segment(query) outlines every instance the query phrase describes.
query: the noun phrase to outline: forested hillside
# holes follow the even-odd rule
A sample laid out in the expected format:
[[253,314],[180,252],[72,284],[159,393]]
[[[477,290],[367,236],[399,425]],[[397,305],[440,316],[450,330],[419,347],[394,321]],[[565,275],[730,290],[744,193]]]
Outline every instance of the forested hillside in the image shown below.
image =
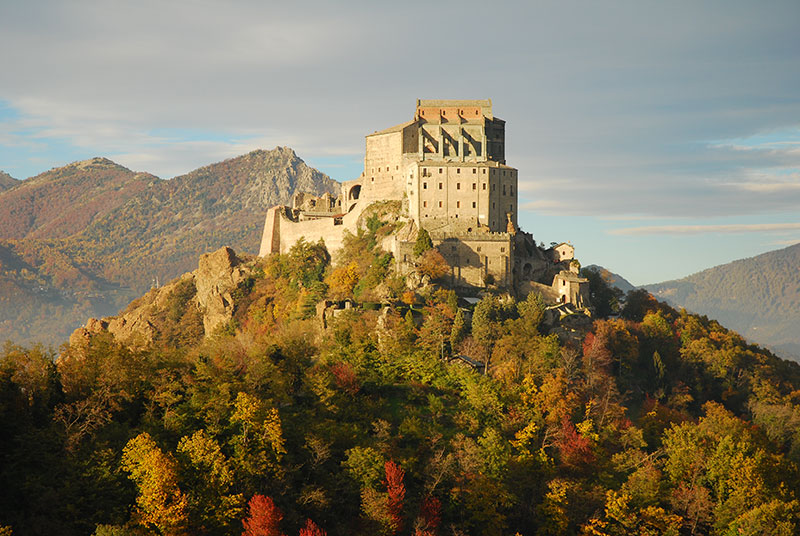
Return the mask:
[[751,340],[770,347],[788,357],[800,360],[800,247],[799,243],[789,247],[750,258],[711,268],[679,280],[650,285],[644,287],[658,297],[677,307],[684,307],[692,311],[718,319],[721,323],[738,331]]
[[[555,324],[535,294],[520,302],[490,293],[471,310],[434,282],[443,259],[420,247],[418,287],[409,288],[391,270],[391,258],[375,246],[392,225],[373,216],[332,263],[323,246],[301,242],[287,254],[255,260],[224,250],[204,259],[194,272],[132,303],[125,313],[131,322],[106,319],[76,333],[57,361],[43,349],[7,346],[0,359],[0,522],[18,535],[36,534],[427,535],[794,535],[800,530],[800,397],[800,367],[753,346],[715,321],[677,311],[639,291],[630,292],[619,317]],[[364,304],[321,317],[315,305],[326,297]],[[597,276],[592,289],[595,300],[617,299]],[[477,373],[458,354],[488,365],[488,375]],[[388,308],[372,307],[376,300],[391,304]]]
[[0,340],[10,339],[17,342],[39,341],[57,345],[89,317],[111,315],[158,280],[163,282],[193,268],[199,255],[227,244],[246,252],[257,252],[265,211],[274,204],[289,203],[295,191],[332,192],[338,183],[306,165],[290,148],[277,148],[271,151],[257,151],[199,169],[167,181],[145,173],[135,173],[106,159],[97,158],[55,169],[19,183],[15,188],[0,193]]

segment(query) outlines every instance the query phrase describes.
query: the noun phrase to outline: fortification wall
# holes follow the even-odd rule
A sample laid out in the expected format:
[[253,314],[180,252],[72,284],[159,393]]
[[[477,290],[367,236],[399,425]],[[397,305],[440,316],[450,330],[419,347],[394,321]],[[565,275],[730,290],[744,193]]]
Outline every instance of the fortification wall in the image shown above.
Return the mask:
[[285,207],[280,206],[271,208],[267,214],[259,255],[263,256],[273,253],[286,253],[300,238],[304,238],[307,242],[316,242],[322,239],[330,253],[342,247],[344,230],[355,234],[357,230],[358,219],[365,204],[359,202],[353,211],[339,218],[328,217],[298,221],[293,221],[287,217]]

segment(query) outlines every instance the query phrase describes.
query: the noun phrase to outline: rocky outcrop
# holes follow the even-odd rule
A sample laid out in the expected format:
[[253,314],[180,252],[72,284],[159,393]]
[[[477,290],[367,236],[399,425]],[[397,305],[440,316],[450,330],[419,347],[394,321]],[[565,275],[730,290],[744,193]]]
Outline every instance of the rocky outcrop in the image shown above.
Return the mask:
[[[252,272],[252,263],[239,258],[231,248],[224,247],[214,252],[202,255],[197,269],[159,288],[150,290],[147,294],[131,303],[126,310],[116,316],[99,319],[89,319],[85,326],[74,331],[69,340],[71,347],[83,346],[93,335],[108,332],[119,342],[133,348],[145,348],[156,340],[159,334],[159,320],[178,305],[183,308],[195,308],[201,317],[205,336],[209,336],[232,319],[234,311],[234,291]],[[184,304],[178,301],[184,296],[191,296]]]
[[205,332],[207,336],[214,332],[217,328],[231,320],[234,308],[233,298],[231,293],[249,274],[251,270],[243,266],[241,261],[231,248],[224,247],[214,252],[201,256],[198,269],[195,273],[196,298],[203,315],[203,323]]

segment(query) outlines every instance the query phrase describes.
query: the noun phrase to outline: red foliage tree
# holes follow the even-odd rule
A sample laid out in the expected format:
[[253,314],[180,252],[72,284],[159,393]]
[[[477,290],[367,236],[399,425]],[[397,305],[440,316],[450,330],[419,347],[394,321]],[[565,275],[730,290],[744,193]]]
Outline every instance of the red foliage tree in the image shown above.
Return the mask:
[[435,496],[427,496],[422,502],[420,514],[424,525],[424,529],[417,529],[417,534],[424,535],[433,535],[440,524],[441,520],[441,502]]
[[358,393],[360,389],[360,383],[352,366],[348,362],[340,361],[330,365],[329,369],[333,377],[336,386],[352,396]]
[[325,536],[328,534],[324,530],[314,523],[311,519],[307,519],[305,527],[301,528],[299,532],[299,536]]
[[283,514],[270,497],[266,497],[256,493],[249,502],[249,517],[243,520],[244,531],[241,536],[285,536],[280,530],[279,524],[283,518]]
[[567,416],[564,416],[557,444],[561,455],[561,460],[564,465],[576,468],[583,468],[591,464],[595,461],[595,456],[591,448],[591,443],[589,439],[580,434],[574,425]]
[[393,534],[397,534],[402,530],[403,524],[402,510],[406,491],[404,483],[404,472],[400,466],[392,461],[385,462],[385,474],[386,478],[385,482],[387,489],[387,504],[388,512],[390,517]]

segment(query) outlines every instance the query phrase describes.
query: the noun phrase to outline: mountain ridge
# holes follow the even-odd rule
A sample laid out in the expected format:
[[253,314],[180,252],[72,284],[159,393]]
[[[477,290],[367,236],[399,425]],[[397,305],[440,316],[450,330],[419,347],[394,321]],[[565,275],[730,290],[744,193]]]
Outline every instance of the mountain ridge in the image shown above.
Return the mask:
[[272,150],[259,150],[208,165],[171,179],[161,179],[152,174],[134,172],[108,159],[96,157],[51,170],[21,182],[11,190],[0,191],[0,338],[23,342],[38,340],[57,345],[88,317],[111,315],[157,281],[166,281],[192,269],[201,254],[229,245],[244,253],[257,251],[266,210],[276,204],[289,204],[295,191],[310,191],[317,194],[338,189],[338,183],[308,165],[289,147],[278,147]]
[[799,243],[788,247],[713,267],[679,279],[641,286],[657,297],[677,307],[684,307],[689,310],[712,317],[757,343],[765,345],[782,354],[797,359],[800,354],[800,337],[796,332],[796,326],[800,325],[800,247]]

